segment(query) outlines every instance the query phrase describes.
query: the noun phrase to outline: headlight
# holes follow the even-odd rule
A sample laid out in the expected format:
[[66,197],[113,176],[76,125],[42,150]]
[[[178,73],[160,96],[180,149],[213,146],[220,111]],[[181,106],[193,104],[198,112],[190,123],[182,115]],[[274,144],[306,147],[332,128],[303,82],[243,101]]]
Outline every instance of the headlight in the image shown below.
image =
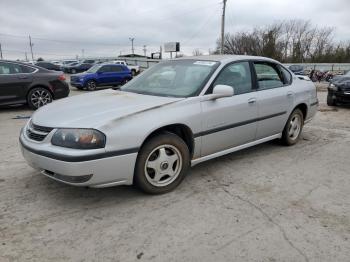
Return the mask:
[[338,89],[338,87],[333,84],[330,84],[329,88],[334,91],[337,91]]
[[106,139],[104,134],[97,130],[91,129],[58,129],[53,136],[50,142],[54,145],[63,147],[79,149],[91,149],[104,148],[105,146]]

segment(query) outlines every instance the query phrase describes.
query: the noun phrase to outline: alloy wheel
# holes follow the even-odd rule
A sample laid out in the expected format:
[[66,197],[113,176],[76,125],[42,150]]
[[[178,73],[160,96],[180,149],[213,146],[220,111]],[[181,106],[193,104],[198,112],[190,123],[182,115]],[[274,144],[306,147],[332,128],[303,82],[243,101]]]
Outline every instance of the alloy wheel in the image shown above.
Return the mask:
[[33,92],[30,98],[33,105],[37,108],[41,107],[51,102],[52,102],[52,98],[50,92],[44,89],[38,89]]
[[297,114],[295,114],[290,120],[288,131],[288,135],[291,140],[293,140],[297,139],[300,133],[301,129],[302,122],[301,117]]
[[145,163],[144,170],[147,181],[154,186],[159,187],[163,187],[168,185],[175,181],[181,172],[183,163],[182,156],[179,150],[175,147],[171,145],[161,145],[156,148],[149,154]]

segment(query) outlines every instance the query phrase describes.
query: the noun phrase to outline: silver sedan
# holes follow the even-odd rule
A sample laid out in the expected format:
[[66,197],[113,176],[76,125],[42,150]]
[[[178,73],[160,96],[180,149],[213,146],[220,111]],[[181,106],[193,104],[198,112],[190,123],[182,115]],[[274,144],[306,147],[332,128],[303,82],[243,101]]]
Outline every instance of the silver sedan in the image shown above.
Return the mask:
[[20,140],[22,152],[29,165],[51,178],[67,184],[79,186],[104,187],[135,184],[145,192],[155,194],[168,192],[178,186],[184,178],[190,167],[204,161],[278,138],[286,145],[294,145],[299,140],[303,125],[312,119],[316,112],[318,103],[315,86],[312,82],[299,79],[278,62],[268,58],[244,56],[201,56],[177,59],[163,62],[152,67],[125,85],[119,90],[105,90],[63,99],[43,107],[36,112],[21,131]]

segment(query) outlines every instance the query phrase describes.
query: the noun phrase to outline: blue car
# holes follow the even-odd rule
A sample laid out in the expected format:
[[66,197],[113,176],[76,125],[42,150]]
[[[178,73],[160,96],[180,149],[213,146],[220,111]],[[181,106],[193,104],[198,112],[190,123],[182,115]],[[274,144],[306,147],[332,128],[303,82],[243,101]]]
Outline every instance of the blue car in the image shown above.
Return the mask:
[[99,86],[113,86],[122,85],[132,79],[132,74],[130,70],[126,66],[122,65],[110,64],[99,64],[95,65],[88,70],[82,73],[78,74],[72,75],[70,84],[75,87],[79,89],[83,89],[85,88],[90,91],[95,90]]

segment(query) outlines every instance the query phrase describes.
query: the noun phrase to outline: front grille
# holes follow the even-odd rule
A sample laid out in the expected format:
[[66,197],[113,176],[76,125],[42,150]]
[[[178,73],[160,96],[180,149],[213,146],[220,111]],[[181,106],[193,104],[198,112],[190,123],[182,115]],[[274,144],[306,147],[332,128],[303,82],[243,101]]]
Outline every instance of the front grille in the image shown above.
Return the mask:
[[40,126],[30,123],[27,129],[27,136],[31,139],[37,141],[43,141],[48,134],[53,130],[53,128]]

